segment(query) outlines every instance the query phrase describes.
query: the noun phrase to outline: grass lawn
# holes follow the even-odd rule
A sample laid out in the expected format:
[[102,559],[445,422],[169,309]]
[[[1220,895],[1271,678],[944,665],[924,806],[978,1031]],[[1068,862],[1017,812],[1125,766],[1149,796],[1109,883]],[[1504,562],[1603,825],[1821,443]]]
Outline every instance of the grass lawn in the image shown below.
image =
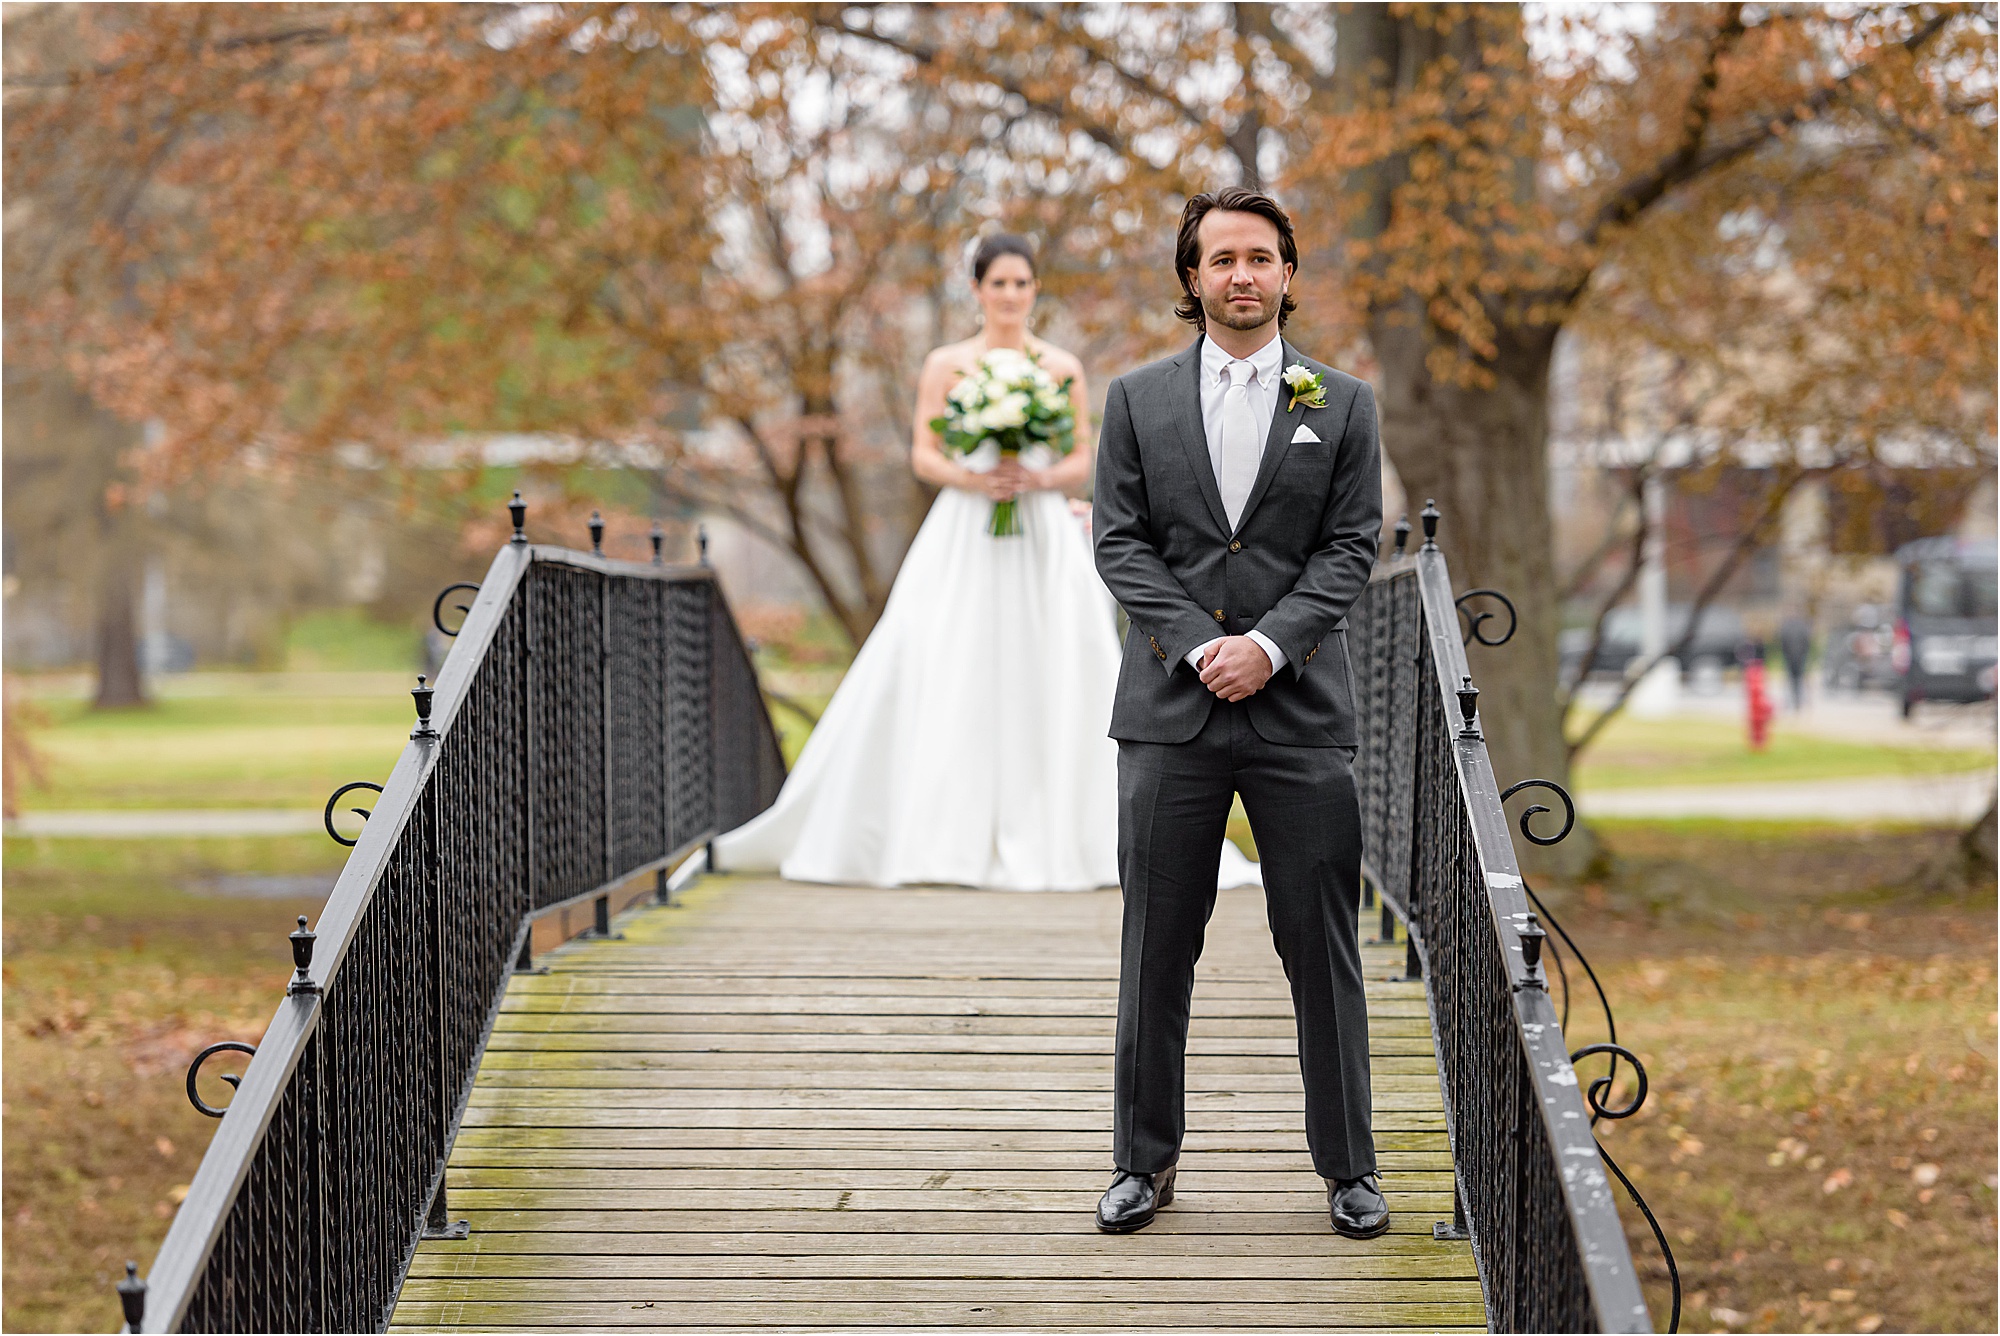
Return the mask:
[[1679,785],[1761,783],[1887,775],[1931,775],[1993,768],[1994,750],[1943,746],[1914,739],[1907,745],[1838,740],[1789,730],[1780,723],[1763,752],[1749,750],[1741,722],[1695,718],[1644,720],[1621,716],[1584,752],[1574,777],[1582,790]]
[[[1618,871],[1606,882],[1553,889],[1544,897],[1593,958],[1616,1009],[1620,1039],[1646,1062],[1653,1085],[1646,1107],[1629,1122],[1599,1124],[1603,1141],[1647,1196],[1674,1243],[1687,1295],[1683,1331],[1986,1331],[1995,1330],[1995,904],[1991,886],[1953,896],[1900,889],[1913,864],[1945,851],[1951,832],[1686,823],[1600,823]],[[1643,1218],[1620,1202],[1661,1328],[1669,1311],[1664,1267]],[[1599,1011],[1572,964],[1579,995],[1567,1034],[1573,1048],[1605,1036]]]
[[383,781],[408,738],[415,711],[407,691],[415,679],[399,674],[216,674],[173,685],[192,694],[169,694],[146,708],[94,712],[84,699],[43,694],[34,703],[42,718],[29,735],[46,762],[46,786],[23,785],[22,804],[26,810],[125,808],[318,808],[334,788],[349,780]]
[[[1619,1037],[1646,1060],[1655,1090],[1638,1118],[1604,1128],[1606,1145],[1632,1172],[1671,1232],[1688,1288],[1685,1330],[1991,1330],[1995,1328],[1995,907],[1992,886],[1956,896],[1912,889],[1911,868],[1949,845],[1950,832],[1693,821],[1599,823],[1613,869],[1602,881],[1547,888],[1550,905],[1591,953],[1618,1008]],[[285,934],[313,900],[225,898],[196,892],[217,876],[333,873],[345,853],[320,835],[298,838],[104,841],[7,838],[4,855],[4,1309],[5,1330],[111,1329],[118,1320],[113,1284],[127,1256],[147,1265],[216,1125],[189,1108],[181,1084],[188,1057],[215,1039],[257,1040],[278,1003],[290,964]],[[412,711],[401,674],[204,678],[147,712],[93,716],[78,701],[43,694],[36,742],[52,760],[51,789],[23,796],[34,807],[318,806],[345,779],[381,779],[405,742]],[[1620,723],[1585,770],[1584,784],[1757,780],[1991,764],[1989,755],[1833,743],[1781,734],[1769,753],[1751,757],[1728,725]],[[1663,1273],[1640,1215],[1625,1212],[1660,1325],[1669,1313]],[[821,707],[834,674],[819,669],[780,689]],[[1579,1004],[1569,1032],[1573,1047],[1603,1034],[1593,1006]],[[802,722],[777,710],[789,757],[804,738]]]
[[[167,841],[6,839],[4,857],[4,1094],[4,1309],[0,1322],[9,1331],[114,1331],[120,1321],[114,1285],[128,1257],[147,1267],[218,1123],[194,1112],[184,1093],[184,1071],[195,1051],[219,1039],[256,1042],[279,1004],[290,968],[288,934],[298,913],[318,913],[318,900],[213,898],[189,894],[187,885],[231,873],[333,873],[345,852],[323,837]],[[203,1092],[212,1103],[226,1103],[228,1091],[214,1073],[242,1070],[243,1058],[212,1061]]]

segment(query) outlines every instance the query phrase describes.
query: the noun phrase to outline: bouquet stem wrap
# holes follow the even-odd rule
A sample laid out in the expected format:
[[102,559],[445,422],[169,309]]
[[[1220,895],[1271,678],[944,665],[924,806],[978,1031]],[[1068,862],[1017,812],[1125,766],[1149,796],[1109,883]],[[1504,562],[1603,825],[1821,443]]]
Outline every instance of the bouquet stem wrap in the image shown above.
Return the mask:
[[[988,532],[997,537],[1017,536],[1023,533],[1018,512],[1018,504],[1015,498],[995,502]],[[1001,453],[1003,459],[1018,459],[1018,451],[1006,449],[1003,445]]]

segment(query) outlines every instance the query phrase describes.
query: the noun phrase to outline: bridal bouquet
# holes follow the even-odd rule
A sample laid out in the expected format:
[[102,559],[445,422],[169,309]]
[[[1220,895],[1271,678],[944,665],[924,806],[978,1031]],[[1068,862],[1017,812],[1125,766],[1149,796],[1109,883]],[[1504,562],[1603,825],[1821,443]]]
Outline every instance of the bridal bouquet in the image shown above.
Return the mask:
[[[1031,445],[1042,444],[1059,454],[1068,454],[1074,446],[1075,421],[1068,378],[1058,384],[1033,355],[1010,349],[989,350],[947,395],[946,413],[928,423],[948,448],[967,454],[989,439],[996,443],[1004,457],[1015,457]],[[1015,500],[996,501],[989,532],[997,537],[1022,533]]]

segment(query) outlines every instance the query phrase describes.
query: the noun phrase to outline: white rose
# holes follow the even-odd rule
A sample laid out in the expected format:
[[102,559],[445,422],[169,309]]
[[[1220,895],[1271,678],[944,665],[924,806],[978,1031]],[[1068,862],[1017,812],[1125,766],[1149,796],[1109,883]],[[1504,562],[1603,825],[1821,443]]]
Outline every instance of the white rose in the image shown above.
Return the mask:
[[1315,378],[1315,373],[1302,364],[1295,363],[1285,369],[1281,377],[1286,385],[1296,392],[1310,386]]
[[1030,404],[1027,396],[1017,391],[1002,396],[987,410],[985,416],[989,429],[1012,429],[1025,425],[1028,419]]

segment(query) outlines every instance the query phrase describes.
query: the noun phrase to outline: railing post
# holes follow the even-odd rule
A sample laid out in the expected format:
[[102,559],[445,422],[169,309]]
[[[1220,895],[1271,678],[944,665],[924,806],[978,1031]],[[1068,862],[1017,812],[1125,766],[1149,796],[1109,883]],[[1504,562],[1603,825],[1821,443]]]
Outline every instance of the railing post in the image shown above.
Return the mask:
[[[536,672],[533,563],[531,559],[521,574],[520,590],[523,634],[522,711],[520,738],[523,772],[523,875],[525,898],[523,918],[531,917],[537,907],[536,887],[537,819],[535,698]],[[523,941],[518,967],[523,970],[531,968],[531,931]],[[516,534],[521,532],[521,522],[516,518]]]
[[655,903],[668,906],[671,902],[668,871],[663,867],[655,870]]
[[452,1137],[452,1119],[457,1106],[457,1093],[453,1088],[449,1025],[449,993],[447,897],[440,851],[443,833],[441,786],[433,782],[423,806],[424,866],[434,905],[432,950],[427,955],[436,972],[434,993],[436,1012],[434,1032],[437,1067],[437,1185],[423,1232],[424,1238],[451,1239],[468,1237],[468,1221],[451,1222],[446,1219],[445,1188]]
[[427,1240],[462,1240],[469,1237],[469,1221],[465,1219],[451,1220],[449,1211],[445,1178],[441,1175],[427,1212],[423,1237]]
[[136,1262],[128,1260],[126,1264],[126,1276],[116,1286],[126,1323],[126,1331],[137,1332],[142,1330],[146,1302],[147,1282],[138,1276]]
[[678,787],[686,781],[676,773],[674,762],[676,735],[676,712],[679,695],[676,655],[679,650],[674,615],[677,582],[668,582],[662,587],[661,608],[662,643],[664,656],[662,725],[663,729],[663,798],[665,805],[666,846],[671,850],[680,847],[686,838],[678,819],[681,797]]
[[[600,731],[602,751],[603,860],[603,872],[600,881],[609,881],[616,866],[615,848],[617,811],[614,796],[613,747],[612,742],[613,724],[611,653],[612,622],[610,609],[612,577],[607,573],[600,576]],[[596,531],[601,534],[601,523]],[[601,556],[601,544],[597,550]]]
[[1433,1239],[1440,1241],[1464,1241],[1470,1238],[1462,1201],[1454,1170],[1453,1195],[1453,1213],[1451,1221],[1436,1221],[1433,1226]]

